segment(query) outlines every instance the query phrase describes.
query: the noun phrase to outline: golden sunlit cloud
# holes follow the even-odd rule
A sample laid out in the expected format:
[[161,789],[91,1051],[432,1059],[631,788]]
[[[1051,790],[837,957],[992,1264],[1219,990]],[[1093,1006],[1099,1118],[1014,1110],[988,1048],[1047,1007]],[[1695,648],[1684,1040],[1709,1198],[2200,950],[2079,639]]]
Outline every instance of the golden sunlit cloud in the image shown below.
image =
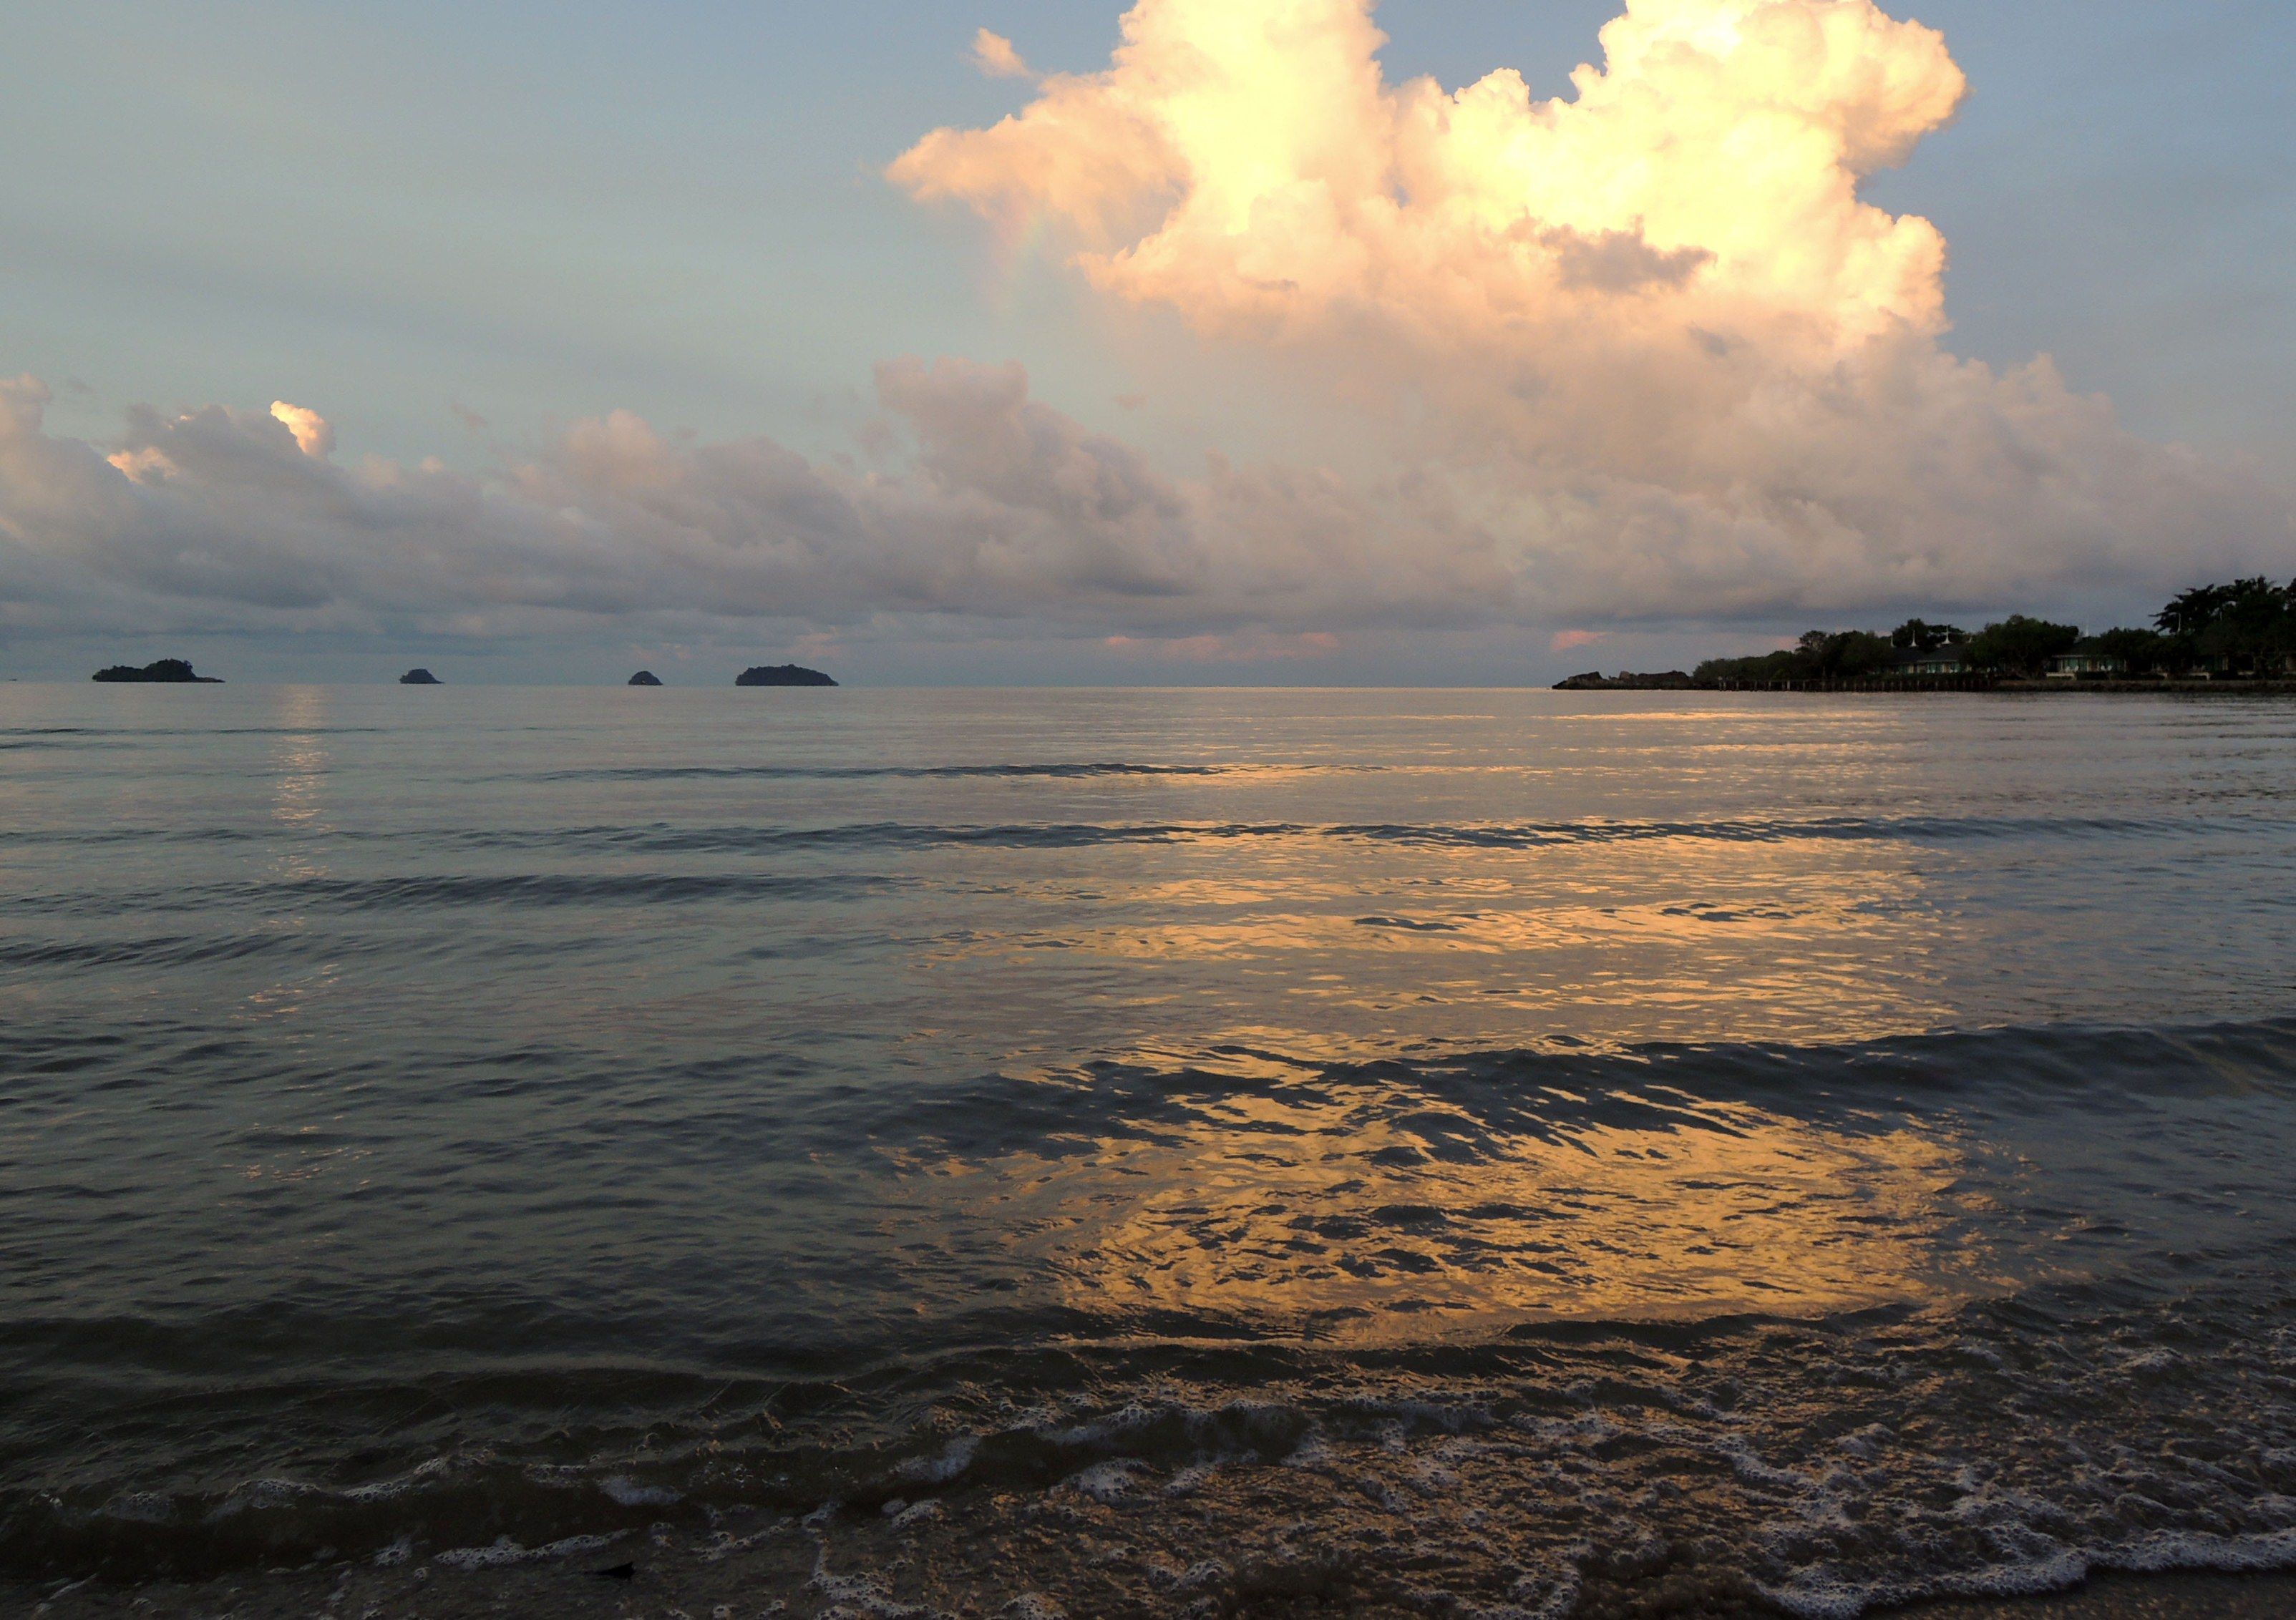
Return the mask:
[[1451,94],[1430,79],[1388,85],[1368,0],[1144,0],[1125,18],[1122,45],[1106,72],[1049,78],[1033,105],[989,130],[935,132],[894,164],[892,176],[920,198],[955,198],[988,211],[1042,209],[1069,226],[1094,284],[1125,299],[1170,303],[1206,327],[1283,331],[1369,309],[1452,340],[1536,340],[1544,323],[1598,315],[1648,342],[1716,334],[1757,336],[1814,364],[1889,331],[1942,329],[1944,242],[1928,221],[1895,217],[1857,199],[1859,177],[1905,158],[1959,105],[1966,83],[1935,30],[1889,18],[1866,0],[1637,0],[1602,33],[1608,66],[1578,70],[1574,98],[1538,101],[1512,69]]
[[275,399],[270,407],[270,414],[288,430],[305,455],[323,459],[332,452],[335,433],[331,424],[316,411]]

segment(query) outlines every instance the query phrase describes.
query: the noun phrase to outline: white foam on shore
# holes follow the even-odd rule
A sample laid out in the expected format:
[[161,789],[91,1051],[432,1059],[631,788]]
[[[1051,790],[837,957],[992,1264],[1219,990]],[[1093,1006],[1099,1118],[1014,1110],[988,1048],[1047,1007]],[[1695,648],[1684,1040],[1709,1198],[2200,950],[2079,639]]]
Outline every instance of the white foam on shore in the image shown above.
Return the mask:
[[619,1505],[628,1507],[673,1505],[684,1500],[681,1493],[662,1487],[644,1485],[626,1476],[610,1476],[598,1483],[600,1490]]
[[1132,1459],[1117,1459],[1096,1463],[1070,1476],[1062,1482],[1062,1487],[1081,1493],[1103,1505],[1111,1505],[1134,1493],[1133,1475],[1145,1469],[1146,1464]]
[[1064,1428],[1038,1430],[1040,1438],[1062,1447],[1077,1448],[1102,1445],[1153,1425],[1160,1414],[1148,1406],[1135,1402],[1104,1416]]
[[2296,1569],[2296,1527],[2250,1535],[2225,1536],[2190,1532],[2159,1533],[2109,1547],[2062,1550],[2037,1559],[1948,1572],[1913,1581],[1871,1583],[1823,1577],[1758,1587],[1763,1596],[1799,1620],[1857,1620],[1870,1612],[1943,1599],[2006,1599],[2036,1597],[2073,1589],[2098,1574],[2260,1574]]
[[980,1442],[977,1436],[966,1436],[952,1440],[937,1457],[912,1459],[899,1465],[895,1471],[898,1477],[914,1483],[933,1485],[947,1484],[959,1477],[970,1469],[979,1451]]
[[891,1597],[886,1578],[871,1571],[851,1575],[838,1575],[828,1568],[828,1547],[825,1541],[817,1548],[815,1568],[808,1584],[832,1605],[827,1614],[864,1617],[867,1620],[929,1620],[931,1610],[898,1602]]

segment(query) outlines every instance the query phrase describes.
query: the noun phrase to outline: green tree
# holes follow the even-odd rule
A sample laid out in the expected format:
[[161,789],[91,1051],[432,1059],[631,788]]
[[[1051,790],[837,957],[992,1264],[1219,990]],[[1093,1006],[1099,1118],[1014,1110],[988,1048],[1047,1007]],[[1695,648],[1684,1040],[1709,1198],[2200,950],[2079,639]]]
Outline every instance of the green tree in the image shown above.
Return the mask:
[[1836,674],[1847,678],[1866,678],[1891,666],[1894,649],[1887,638],[1863,632],[1848,632],[1834,639],[1831,650]]
[[1966,657],[1976,667],[2031,678],[2043,673],[2050,659],[2072,650],[2082,639],[2078,626],[2055,624],[2021,615],[2011,615],[2006,620],[1988,626],[1971,640]]
[[2211,623],[2233,594],[2230,586],[2205,585],[2188,589],[2171,600],[2155,618],[2155,627],[2169,635],[2196,635]]
[[2173,638],[2151,629],[2117,627],[2085,641],[2080,649],[2119,659],[2131,674],[2151,674],[2169,665],[2172,659]]
[[2218,611],[2195,637],[2198,649],[2206,656],[2223,659],[2231,668],[2261,674],[2276,665],[2287,644],[2291,604],[2289,593],[2259,577],[2218,588],[2223,593]]
[[2225,669],[2261,674],[2276,671],[2296,648],[2296,582],[2284,587],[2261,576],[2225,584],[2196,586],[2179,593],[2156,617],[2154,624],[2172,639],[2171,666],[2183,667],[2205,661]]
[[1780,683],[1808,677],[1797,670],[1797,654],[1787,650],[1750,658],[1710,659],[1698,665],[1694,676],[1698,681],[1738,682],[1762,684]]
[[1868,633],[1855,631],[1829,633],[1813,630],[1801,636],[1795,653],[1799,679],[1860,679],[1888,665],[1892,649],[1888,640]]
[[1933,625],[1918,618],[1910,619],[1892,632],[1890,643],[1896,649],[1928,651],[1945,646],[1962,644],[1969,640],[1967,633],[1956,626],[1940,624]]

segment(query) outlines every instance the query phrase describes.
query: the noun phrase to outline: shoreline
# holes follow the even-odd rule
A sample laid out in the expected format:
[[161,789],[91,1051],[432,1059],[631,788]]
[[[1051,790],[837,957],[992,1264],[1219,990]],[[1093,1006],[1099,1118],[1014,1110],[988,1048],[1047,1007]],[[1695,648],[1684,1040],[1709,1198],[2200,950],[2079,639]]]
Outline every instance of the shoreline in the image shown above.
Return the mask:
[[[244,1567],[194,1579],[0,1581],[0,1613],[49,1620],[1415,1620],[1431,1615],[1455,1620],[1746,1620],[1790,1613],[1760,1592],[1726,1536],[1653,1542],[1565,1565],[1530,1565],[1482,1511],[1456,1521],[1424,1500],[1382,1514],[1296,1469],[1225,1469],[1172,1489],[1129,1489],[1104,1465],[1046,1490],[929,1487],[914,1501],[832,1501],[802,1518],[754,1507],[686,1515],[529,1548],[492,1534],[483,1514],[463,1519],[447,1545],[410,1533],[381,1552],[344,1559],[331,1549],[298,1567]],[[2134,1575],[2103,1568],[2061,1592],[1868,1602],[1873,1620],[2272,1620],[2296,1613],[2296,1569],[2179,1569]],[[2014,1569],[1993,1569],[1993,1579],[2013,1584]]]
[[1949,1600],[1884,1613],[1912,1620],[2276,1620],[2296,1614],[2296,1574],[2172,1573],[2144,1575],[2099,1575],[2083,1586],[2065,1592],[2016,1599]]
[[1764,683],[1682,681],[1654,677],[1628,676],[1594,683],[1578,676],[1547,690],[1575,692],[1655,692],[1730,695],[1861,695],[1908,697],[1949,695],[2134,695],[2215,698],[2296,696],[2296,680],[2154,680],[2135,679],[2025,680],[1958,677]]
[[[421,1559],[401,1544],[379,1558],[235,1573],[197,1583],[0,1582],[0,1611],[45,1620],[1287,1620],[1553,1614],[1562,1620],[1741,1620],[1784,1614],[1733,1572],[1709,1567],[1592,1576],[1574,1592],[1458,1591],[1414,1577],[1414,1556],[1396,1559],[1317,1550],[1316,1526],[1300,1520],[1273,1541],[1207,1509],[1186,1543],[1156,1550],[1136,1543],[1140,1518],[1091,1502],[1020,1501],[1003,1496],[928,1500],[894,1512],[724,1519],[707,1535],[668,1524],[532,1550],[501,1543],[451,1550]],[[2104,1574],[2054,1594],[1930,1600],[1864,1610],[1875,1620],[2269,1620],[2296,1613],[2296,1572]]]

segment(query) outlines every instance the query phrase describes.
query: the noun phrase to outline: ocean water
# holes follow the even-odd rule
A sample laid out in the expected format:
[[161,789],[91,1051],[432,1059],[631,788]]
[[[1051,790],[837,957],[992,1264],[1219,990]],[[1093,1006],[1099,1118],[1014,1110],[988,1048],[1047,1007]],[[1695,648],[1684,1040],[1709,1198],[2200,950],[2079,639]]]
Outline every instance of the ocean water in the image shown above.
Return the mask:
[[857,1514],[957,1498],[1191,1518],[1203,1543],[1313,1548],[1323,1567],[1490,1614],[1551,1614],[1662,1575],[1820,1616],[1933,1592],[2045,1589],[2095,1569],[2296,1566],[2296,705],[2279,700],[1444,692],[551,691],[0,687],[0,1575],[189,1576],[327,1556],[474,1559],[665,1525],[697,1538],[743,1514]]

